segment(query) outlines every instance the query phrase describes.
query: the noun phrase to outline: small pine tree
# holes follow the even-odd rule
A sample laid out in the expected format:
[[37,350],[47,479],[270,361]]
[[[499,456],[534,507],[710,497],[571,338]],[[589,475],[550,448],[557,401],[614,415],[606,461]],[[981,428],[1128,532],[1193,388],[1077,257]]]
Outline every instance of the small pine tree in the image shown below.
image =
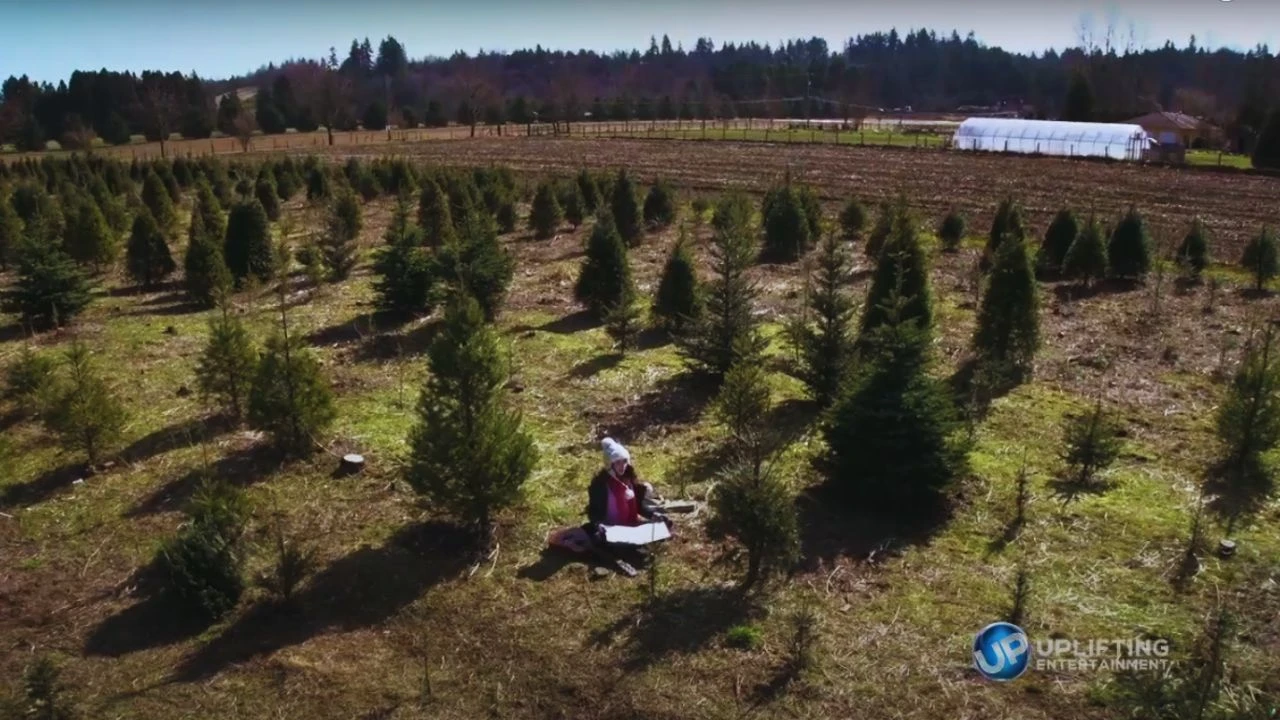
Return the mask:
[[323,263],[329,272],[331,281],[341,281],[348,277],[358,261],[358,239],[362,224],[362,214],[360,205],[354,194],[346,190],[335,194],[328,211],[325,231],[320,240],[320,249]]
[[307,176],[307,183],[306,196],[308,201],[314,203],[323,202],[329,199],[331,191],[331,182],[328,175],[321,166],[316,166],[311,168]]
[[4,193],[0,193],[0,270],[7,270],[19,244],[24,232],[24,224],[22,220],[14,210]]
[[625,169],[621,169],[613,184],[610,208],[618,234],[628,246],[636,246],[643,238],[644,230],[640,205],[637,196],[637,191],[633,182]]
[[973,345],[981,363],[1008,375],[1008,379],[1020,380],[1029,374],[1040,342],[1038,307],[1038,288],[1024,241],[1007,241],[999,245],[979,311]]
[[[61,679],[61,671],[48,656],[40,656],[24,671],[22,681],[23,699],[8,717],[35,720],[73,720],[78,716],[74,709],[74,704],[67,696],[67,687]],[[0,705],[0,712],[6,709],[5,705]]]
[[653,301],[652,314],[656,325],[670,333],[679,334],[689,324],[697,321],[702,313],[703,305],[693,256],[686,234],[682,228],[680,236],[667,260]]
[[459,230],[456,240],[440,249],[436,256],[436,276],[440,281],[450,283],[455,290],[464,291],[478,302],[487,321],[491,322],[496,319],[514,276],[515,258],[500,242],[494,222],[487,216],[480,213],[471,213],[466,222]]
[[168,232],[176,227],[177,217],[172,198],[159,175],[152,169],[148,169],[143,181],[141,199],[144,204],[163,231]]
[[[196,185],[195,196],[192,211],[192,225],[196,222],[196,215],[201,216],[202,228],[210,232],[213,237],[221,239],[225,236],[226,224],[226,218],[221,204],[211,186],[203,180]],[[189,226],[188,237],[192,237],[195,231]]]
[[841,211],[839,218],[839,222],[842,234],[842,239],[849,242],[854,242],[861,238],[867,223],[867,216],[865,208],[857,198],[850,198]]
[[1280,274],[1280,255],[1278,255],[1276,241],[1265,227],[1260,234],[1247,243],[1242,254],[1241,265],[1253,275],[1255,282],[1255,289],[1260,292],[1268,281]]
[[1176,259],[1177,263],[1190,278],[1198,280],[1210,262],[1209,241],[1207,233],[1199,217],[1196,217],[1178,249]]
[[79,341],[74,341],[66,354],[67,376],[52,383],[48,402],[41,417],[48,429],[59,436],[66,447],[83,452],[91,465],[96,465],[118,440],[128,415],[124,407],[98,372],[91,359],[89,348]]
[[111,231],[116,235],[122,235],[130,229],[130,219],[128,209],[124,202],[122,197],[112,193],[103,179],[96,175],[92,175],[89,181],[88,187],[90,194],[100,210]]
[[774,262],[792,262],[800,258],[808,249],[811,243],[810,228],[798,190],[795,186],[789,184],[775,190],[773,197],[766,195],[766,212],[762,212],[765,227],[764,246],[761,255],[764,260]]
[[588,241],[586,253],[575,288],[575,299],[583,303],[596,318],[602,320],[610,309],[617,305],[632,282],[627,250],[614,224],[612,216],[605,213],[597,218],[595,226]]
[[250,508],[241,491],[224,480],[217,479],[205,471],[191,502],[186,509],[187,521],[176,536],[163,544],[158,552],[158,563],[167,575],[169,588],[177,600],[191,616],[205,622],[215,622],[235,607],[244,591],[243,572],[244,554],[240,546]]
[[559,203],[552,181],[547,181],[539,184],[533,200],[529,217],[529,228],[533,231],[535,239],[544,240],[552,237],[558,230],[564,219],[564,215]]
[[984,271],[989,268],[994,259],[995,253],[1001,243],[1006,239],[1015,239],[1019,241],[1025,241],[1027,233],[1023,217],[1022,207],[1010,197],[1006,197],[998,206],[988,235],[988,239],[981,266]]
[[263,208],[269,220],[273,222],[279,219],[281,210],[280,203],[275,183],[261,175],[255,184],[254,195]]
[[76,191],[72,196],[67,199],[65,216],[66,224],[63,246],[66,252],[79,263],[92,265],[99,271],[111,266],[118,258],[120,247],[119,239],[111,230],[96,203],[89,197]]
[[1067,255],[1080,233],[1079,223],[1073,211],[1068,208],[1062,208],[1057,213],[1047,229],[1036,258],[1038,271],[1049,273],[1058,273],[1064,271]]
[[926,517],[945,504],[945,491],[952,481],[965,470],[965,458],[957,437],[961,425],[949,389],[929,372],[929,329],[904,311],[912,301],[895,290],[885,303],[890,309],[884,321],[873,329],[865,364],[833,407],[825,433],[828,449],[827,464],[830,484],[853,504],[900,514],[920,513]]
[[135,217],[126,252],[126,266],[131,277],[145,288],[151,288],[155,283],[164,279],[176,270],[176,264],[173,259],[166,239],[154,219],[144,210]]
[[753,305],[759,294],[758,285],[746,276],[757,254],[749,204],[740,194],[732,193],[721,198],[716,209],[716,229],[710,248],[712,276],[703,295],[705,307],[698,321],[690,324],[677,339],[680,351],[690,365],[720,380],[739,357],[744,355],[757,356],[767,343],[758,332],[758,321],[754,314]]
[[12,400],[17,407],[34,414],[55,376],[57,365],[54,359],[46,355],[37,353],[29,346],[24,346],[18,356],[6,369],[3,397]]
[[418,208],[418,222],[424,234],[427,244],[433,247],[443,247],[455,239],[454,225],[447,196],[436,182],[426,177],[422,183]]
[[654,229],[666,228],[676,221],[678,214],[678,200],[674,188],[666,181],[658,180],[650,189],[645,199],[643,207],[643,217],[645,225],[649,228]]
[[943,249],[948,252],[954,252],[958,250],[965,234],[966,224],[964,217],[953,209],[943,218],[939,226],[937,233],[942,243]]
[[558,200],[564,212],[564,219],[570,223],[575,230],[582,225],[588,212],[579,186],[577,182],[571,180],[557,183]]
[[278,447],[285,452],[301,456],[309,455],[315,446],[314,436],[326,429],[336,417],[333,394],[324,376],[320,362],[299,338],[288,336],[287,329],[270,337],[259,361],[249,395],[249,420],[251,425],[270,434]]
[[740,345],[738,357],[725,375],[712,408],[713,414],[718,424],[728,432],[734,449],[740,460],[746,461],[757,467],[763,462],[766,446],[767,416],[771,406],[770,391],[765,370],[752,345]]
[[274,271],[272,257],[271,232],[267,216],[260,203],[255,200],[242,200],[233,206],[228,216],[223,253],[225,263],[236,283],[241,284],[251,276],[263,281],[271,280]]
[[474,529],[486,548],[491,544],[494,514],[515,502],[518,492],[536,465],[537,453],[531,436],[523,430],[521,414],[507,407],[504,385],[509,377],[496,331],[485,324],[479,304],[465,293],[458,293],[446,312],[444,328],[428,349],[430,376],[418,402],[417,422],[409,434],[410,455],[404,479],[417,492]]
[[833,403],[852,366],[853,360],[853,328],[854,304],[848,295],[846,289],[851,280],[851,261],[845,248],[834,233],[829,233],[821,244],[817,261],[818,267],[811,279],[812,290],[807,299],[807,309],[812,314],[813,322],[802,321],[793,339],[797,346],[799,362],[798,374],[807,386],[810,396],[824,408]]
[[1064,451],[1062,457],[1070,472],[1072,483],[1083,486],[1092,484],[1097,473],[1106,469],[1118,458],[1121,447],[1121,426],[1103,407],[1100,399],[1090,413],[1067,418],[1064,425]]
[[[863,309],[859,333],[859,343],[865,343],[876,328],[887,322],[892,312],[899,312],[898,321],[917,321],[924,329],[932,326],[932,303],[927,255],[921,243],[915,222],[904,202],[899,201],[893,209],[892,230],[882,249]],[[888,303],[891,298],[900,296],[907,304],[899,310],[890,307]]]
[[376,254],[373,269],[378,278],[375,282],[376,306],[383,311],[409,314],[428,313],[431,309],[435,275],[431,258],[425,248],[421,229],[411,224],[408,196],[400,195],[392,221],[384,237],[385,244]]
[[1091,216],[1068,250],[1063,262],[1063,274],[1068,278],[1078,280],[1086,286],[1093,280],[1105,276],[1107,268],[1107,254],[1103,239],[1102,229],[1095,216]]
[[32,233],[20,243],[17,254],[17,279],[13,287],[5,296],[2,304],[4,311],[20,315],[25,325],[41,329],[65,325],[83,310],[91,300],[89,282],[71,258],[54,244],[41,239],[38,233]]
[[230,291],[234,282],[224,260],[222,234],[209,229],[204,216],[199,211],[193,212],[184,262],[184,278],[187,292],[194,301],[206,307],[212,306],[218,297]]
[[599,208],[601,200],[599,188],[594,178],[588,170],[582,169],[578,174],[575,180],[583,200],[583,206],[586,213],[595,213]]
[[[881,203],[875,223],[869,235],[864,249],[866,256],[878,261],[884,245],[892,233],[895,214],[894,206],[889,203]],[[898,201],[902,203],[902,197]]]
[[238,421],[242,418],[247,404],[249,391],[254,380],[258,357],[257,351],[242,323],[229,312],[229,308],[224,301],[220,315],[210,320],[210,332],[208,341],[199,359],[196,371],[198,388],[205,399],[233,420]]
[[292,164],[287,166],[283,165],[276,167],[275,173],[277,196],[281,202],[290,200],[301,189],[302,183],[295,170]]
[[1261,457],[1280,443],[1280,352],[1276,351],[1274,330],[1269,324],[1260,338],[1253,337],[1246,346],[1242,361],[1233,378],[1224,401],[1217,407],[1216,430],[1224,449],[1223,467],[1226,481],[1234,489],[1245,491],[1270,481]]
[[616,304],[606,310],[603,320],[607,334],[615,341],[619,352],[625,354],[635,343],[641,329],[641,322],[642,312],[637,300],[636,293],[632,282],[624,286],[622,295]]
[[735,462],[720,478],[709,501],[711,513],[707,523],[707,534],[714,539],[733,539],[745,557],[746,570],[741,583],[744,590],[758,587],[772,578],[789,572],[800,557],[800,529],[793,492],[785,480],[750,463]]
[[1135,278],[1140,279],[1146,275],[1150,268],[1151,263],[1148,234],[1144,220],[1134,207],[1131,207],[1117,225],[1112,234],[1107,248],[1108,264],[1112,275],[1121,278]]

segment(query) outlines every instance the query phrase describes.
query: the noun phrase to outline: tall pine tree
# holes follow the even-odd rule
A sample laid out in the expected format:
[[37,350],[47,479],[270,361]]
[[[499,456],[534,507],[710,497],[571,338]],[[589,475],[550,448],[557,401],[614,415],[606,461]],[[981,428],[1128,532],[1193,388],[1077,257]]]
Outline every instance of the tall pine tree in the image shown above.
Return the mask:
[[251,277],[264,281],[270,280],[274,273],[271,234],[268,218],[260,203],[252,199],[240,201],[231,208],[227,221],[223,254],[226,265],[236,283],[240,284]]
[[820,246],[816,270],[810,280],[811,289],[806,300],[807,308],[792,337],[798,348],[799,376],[805,382],[810,396],[823,407],[829,406],[836,398],[853,364],[853,321],[855,306],[847,292],[851,277],[851,260],[844,244],[834,233],[828,233]]
[[[898,312],[898,321],[918,321],[924,328],[932,325],[932,304],[927,256],[921,243],[915,220],[901,199],[893,208],[891,230],[880,255],[863,309],[859,333],[859,343],[865,344],[875,329],[887,322],[891,312]],[[901,296],[906,305],[900,309],[893,309],[888,303],[891,297]]]
[[171,274],[177,269],[164,235],[154,219],[144,209],[135,217],[126,252],[126,263],[130,276],[144,287],[148,289]]
[[652,313],[656,325],[670,333],[679,334],[690,323],[698,320],[703,310],[703,303],[692,251],[684,227],[665,264],[653,302]]
[[21,242],[17,251],[17,279],[13,287],[4,297],[3,307],[5,311],[21,316],[23,323],[34,328],[43,329],[67,324],[91,302],[90,283],[71,258],[56,245],[43,239],[37,231],[31,232]]
[[363,224],[361,207],[355,195],[349,191],[344,190],[335,193],[327,214],[325,228],[319,244],[323,263],[329,272],[331,281],[341,281],[348,277],[358,261],[358,237]]
[[408,314],[426,313],[430,311],[435,277],[433,262],[424,246],[422,230],[411,223],[408,197],[403,194],[399,197],[391,223],[384,237],[384,245],[376,254],[373,269],[378,278],[375,282],[376,303],[379,310]]
[[1108,266],[1113,277],[1140,279],[1146,275],[1151,264],[1148,234],[1144,220],[1132,205],[1114,229],[1107,248]]
[[973,345],[980,363],[995,374],[1013,380],[1021,380],[1031,372],[1034,358],[1040,342],[1038,307],[1038,289],[1025,242],[1006,238],[998,247],[979,311]]
[[641,210],[635,185],[624,168],[620,170],[613,184],[610,206],[615,225],[619,234],[628,246],[636,246],[643,238],[644,229]]
[[608,311],[618,304],[627,288],[632,284],[631,272],[626,247],[614,224],[612,216],[603,212],[597,219],[591,235],[588,240],[586,252],[575,287],[575,299],[584,304],[597,320],[603,320]]

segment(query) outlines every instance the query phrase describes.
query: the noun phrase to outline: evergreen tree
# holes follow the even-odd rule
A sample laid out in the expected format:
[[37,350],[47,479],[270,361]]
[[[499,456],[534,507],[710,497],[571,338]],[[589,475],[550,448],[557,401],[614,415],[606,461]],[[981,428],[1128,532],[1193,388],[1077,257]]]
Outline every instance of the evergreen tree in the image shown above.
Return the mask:
[[1012,380],[1020,380],[1030,373],[1040,341],[1038,309],[1038,288],[1024,241],[1003,242],[998,248],[979,311],[973,345],[981,363],[991,370]]
[[1261,169],[1280,169],[1280,106],[1271,110],[1263,126],[1253,150],[1252,157],[1253,167]]
[[811,244],[810,227],[798,191],[794,185],[788,184],[776,189],[772,197],[766,194],[766,202],[762,212],[765,228],[764,243],[762,259],[773,262],[793,262],[803,255]]
[[486,320],[490,322],[495,320],[504,301],[514,275],[515,259],[499,240],[494,222],[484,214],[472,213],[459,231],[456,239],[439,250],[436,259],[436,277],[452,285],[455,290],[464,291],[478,302]]
[[1006,239],[1012,239],[1020,242],[1025,241],[1027,233],[1023,217],[1023,208],[1010,197],[1006,197],[998,206],[988,235],[988,239],[982,261],[982,267],[984,271],[989,269],[994,260],[995,254],[1000,244]]
[[0,270],[7,270],[24,234],[24,222],[13,209],[7,197],[0,193]]
[[811,397],[823,407],[828,407],[835,399],[852,366],[853,358],[853,328],[854,304],[845,290],[851,281],[851,261],[845,248],[834,233],[830,233],[822,240],[817,261],[818,267],[811,279],[812,290],[807,297],[807,307],[812,316],[812,322],[802,319],[796,329],[794,336],[800,363],[798,375],[805,383]]
[[315,446],[314,436],[326,429],[336,417],[333,394],[324,376],[321,364],[300,338],[289,336],[286,331],[270,336],[258,364],[249,395],[249,420],[251,425],[270,434],[278,447],[288,453],[303,456],[309,455]]
[[385,243],[376,256],[373,269],[378,278],[375,282],[376,306],[383,311],[411,314],[430,312],[435,278],[432,260],[424,246],[422,230],[411,223],[408,197],[402,194],[399,198],[392,221],[384,237]]
[[714,540],[733,539],[745,557],[746,570],[741,584],[744,589],[756,588],[775,576],[787,573],[800,558],[800,527],[793,493],[784,478],[749,463],[739,461],[731,463],[716,485],[709,501],[711,514],[707,522],[707,533]]
[[1252,274],[1255,280],[1255,287],[1256,291],[1262,291],[1266,282],[1275,277],[1280,271],[1280,258],[1278,258],[1276,241],[1265,227],[1260,234],[1248,242],[1243,250],[1241,265]]
[[[928,330],[932,324],[932,304],[927,257],[919,238],[915,221],[904,203],[899,200],[893,211],[892,230],[881,252],[867,297],[864,303],[859,333],[859,343],[865,344],[875,329],[888,321],[891,313],[899,313],[898,322],[915,321]],[[906,305],[899,310],[888,306],[888,300],[895,296],[901,296]]]
[[263,281],[271,280],[274,271],[272,259],[271,232],[267,216],[260,203],[255,200],[242,200],[234,205],[228,215],[223,253],[225,263],[238,286],[251,276]]
[[90,264],[100,271],[112,265],[118,258],[120,247],[119,239],[112,233],[96,203],[89,197],[78,192],[67,199],[66,227],[63,245],[67,253],[76,261],[83,264]]
[[664,330],[674,334],[680,334],[687,325],[698,320],[704,309],[693,256],[687,236],[682,227],[680,236],[665,264],[653,302],[652,311],[655,323]]
[[207,402],[216,407],[233,420],[238,421],[243,417],[251,386],[254,381],[258,359],[258,353],[242,323],[230,313],[228,305],[224,301],[218,316],[209,321],[210,332],[208,341],[199,359],[196,371],[197,383],[201,394]]
[[710,249],[712,275],[704,294],[705,309],[698,320],[690,324],[677,340],[681,352],[693,367],[707,372],[717,379],[721,379],[737,359],[744,356],[757,357],[767,344],[758,331],[758,321],[753,313],[753,305],[759,294],[758,285],[746,276],[756,254],[749,202],[740,194],[732,193],[721,198],[716,209],[715,230]]
[[1100,399],[1090,413],[1067,418],[1064,424],[1064,451],[1062,457],[1068,468],[1073,482],[1078,485],[1087,485],[1092,483],[1097,473],[1107,468],[1118,458],[1121,446],[1119,423],[1105,411]]
[[504,386],[509,378],[496,331],[485,324],[480,306],[466,293],[458,293],[446,312],[444,328],[428,349],[430,375],[418,403],[418,421],[409,434],[410,456],[405,473],[406,482],[417,492],[474,529],[486,548],[491,544],[494,514],[516,502],[518,492],[536,465],[537,453],[531,436],[523,430],[520,413],[508,408]]
[[[892,233],[895,214],[894,206],[889,203],[881,203],[874,226],[868,236],[866,245],[864,249],[866,256],[878,261],[885,244]],[[905,199],[899,196],[898,203],[905,204]]]
[[588,170],[582,169],[576,177],[575,181],[578,187],[583,200],[584,211],[588,214],[596,212],[599,208],[601,201],[599,188],[594,178]]
[[1086,285],[1092,280],[1102,277],[1107,273],[1107,255],[1103,240],[1102,229],[1095,216],[1091,216],[1070,246],[1063,262],[1063,273],[1067,278],[1076,279]]
[[658,180],[650,189],[645,199],[643,207],[643,219],[646,226],[650,228],[658,229],[667,227],[674,223],[678,214],[678,200],[674,189],[666,181]]
[[619,235],[628,246],[636,246],[643,238],[643,229],[641,210],[637,197],[637,192],[633,182],[625,169],[621,169],[613,185],[610,206],[615,226]]
[[41,655],[23,672],[22,683],[22,700],[16,703],[11,710],[7,710],[10,706],[0,698],[0,712],[5,712],[4,717],[16,720],[20,718],[32,720],[74,720],[78,717],[73,703],[67,696],[67,687],[61,679],[61,671],[47,655]]
[[908,311],[915,299],[901,294],[902,282],[886,297],[884,320],[872,328],[866,361],[832,409],[825,433],[828,449],[827,464],[830,484],[853,504],[902,515],[917,513],[925,517],[944,505],[945,491],[952,481],[965,470],[965,456],[956,438],[959,425],[949,389],[929,372],[929,328]]
[[173,259],[166,239],[154,219],[144,210],[135,217],[131,234],[127,245],[126,264],[131,277],[146,288],[151,288],[155,283],[164,279],[176,270],[176,264]]
[[118,440],[127,417],[127,411],[95,368],[87,346],[77,340],[73,342],[66,355],[66,377],[53,381],[47,404],[42,413],[42,419],[48,429],[60,437],[65,447],[85,453],[90,465],[96,465]]
[[280,203],[275,183],[271,180],[260,177],[255,184],[254,195],[263,208],[268,219],[274,222],[280,218]]
[[176,536],[163,544],[158,553],[158,565],[167,574],[168,586],[177,600],[191,616],[205,622],[215,622],[235,607],[244,591],[243,573],[244,555],[241,545],[250,509],[242,492],[225,480],[219,479],[206,471],[201,474],[200,484],[185,510],[187,519]]
[[587,211],[580,187],[575,181],[570,180],[558,183],[558,200],[563,210],[565,219],[572,225],[575,230],[580,227],[585,219]]
[[1046,231],[1037,256],[1037,267],[1041,272],[1058,273],[1064,270],[1067,255],[1080,233],[1079,223],[1074,213],[1068,208],[1062,208],[1057,213]]
[[105,182],[97,175],[91,175],[88,184],[89,192],[102,214],[110,230],[117,236],[122,235],[130,229],[131,223],[128,210],[122,198],[112,193]]
[[1082,122],[1089,122],[1093,120],[1094,95],[1092,87],[1088,79],[1083,72],[1077,71],[1072,74],[1066,95],[1064,111],[1062,119],[1067,121]]
[[1246,347],[1243,359],[1234,376],[1225,398],[1217,409],[1216,430],[1225,452],[1221,466],[1228,487],[1238,492],[1269,486],[1271,478],[1262,457],[1280,444],[1280,352],[1275,348],[1275,331],[1269,324],[1259,337],[1252,337]]
[[[221,204],[212,188],[208,183],[202,181],[196,184],[195,196],[192,211],[192,223],[194,224],[196,215],[200,215],[203,223],[201,228],[210,233],[213,237],[221,239],[225,236],[226,226],[226,218]],[[189,239],[194,232],[189,228]]]
[[437,183],[429,178],[423,178],[418,209],[418,221],[428,245],[435,247],[442,247],[452,242],[455,237],[454,226],[448,198]]
[[234,283],[223,254],[222,234],[208,228],[206,216],[197,209],[192,216],[184,262],[184,278],[187,292],[194,301],[206,307],[212,306],[220,295],[230,291]]
[[141,200],[163,231],[167,233],[175,227],[177,222],[177,217],[172,198],[159,175],[152,169],[148,169],[143,180]]
[[534,231],[534,239],[543,240],[553,237],[563,221],[563,212],[555,193],[552,181],[545,181],[538,186],[533,200],[529,217],[529,228]]
[[629,282],[624,286],[622,294],[617,303],[607,309],[603,318],[606,332],[617,344],[618,351],[623,354],[635,344],[641,329],[641,321],[642,313],[633,283]]
[[965,234],[966,224],[964,217],[953,209],[944,218],[940,224],[937,232],[944,249],[949,252],[954,252],[958,250]]
[[38,232],[30,232],[20,243],[17,253],[17,279],[12,289],[5,297],[4,310],[21,316],[24,324],[41,329],[64,325],[81,312],[91,301],[89,282],[70,257],[55,245],[42,239]]
[[867,221],[866,212],[861,202],[856,197],[850,199],[842,209],[839,219],[843,239],[849,242],[854,242],[860,238],[865,229]]
[[1107,249],[1108,263],[1112,275],[1122,278],[1141,278],[1147,274],[1151,264],[1148,235],[1143,217],[1132,206],[1114,229]]
[[617,305],[632,282],[627,250],[614,224],[613,219],[608,213],[602,213],[597,219],[587,245],[586,253],[575,288],[575,299],[583,303],[598,320],[603,320],[607,312]]
[[283,202],[292,198],[301,189],[302,183],[293,165],[287,157],[282,165],[276,166],[275,173],[277,197]]
[[320,248],[323,264],[328,270],[332,281],[341,281],[348,277],[358,261],[358,237],[363,224],[361,208],[354,194],[348,191],[342,191],[335,194],[328,211],[325,231],[321,238]]
[[331,183],[328,175],[321,166],[316,166],[311,168],[307,176],[307,200],[312,203],[325,201],[329,198],[331,190]]
[[727,431],[731,439],[731,444],[738,460],[749,463],[753,468],[757,468],[763,463],[767,444],[767,417],[771,407],[770,391],[766,372],[751,346],[740,346],[738,357],[727,372],[712,407],[713,415],[717,423]]
[[3,397],[12,401],[18,408],[23,409],[29,414],[37,414],[38,406],[54,378],[57,367],[56,361],[48,355],[36,353],[30,346],[24,346],[16,358],[6,369]]
[[1198,280],[1210,261],[1208,235],[1199,217],[1195,217],[1191,227],[1178,249],[1176,258],[1178,263],[1191,278]]

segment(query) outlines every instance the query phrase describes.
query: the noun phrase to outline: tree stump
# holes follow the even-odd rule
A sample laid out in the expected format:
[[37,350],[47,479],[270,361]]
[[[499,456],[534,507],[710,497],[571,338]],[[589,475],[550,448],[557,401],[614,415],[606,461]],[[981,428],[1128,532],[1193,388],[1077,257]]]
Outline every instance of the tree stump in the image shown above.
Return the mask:
[[1225,559],[1228,558],[1233,557],[1236,551],[1236,542],[1228,539],[1220,540],[1218,551],[1219,556]]
[[360,473],[365,466],[365,460],[363,456],[359,454],[352,453],[343,456],[340,462],[339,471],[342,475],[354,475]]

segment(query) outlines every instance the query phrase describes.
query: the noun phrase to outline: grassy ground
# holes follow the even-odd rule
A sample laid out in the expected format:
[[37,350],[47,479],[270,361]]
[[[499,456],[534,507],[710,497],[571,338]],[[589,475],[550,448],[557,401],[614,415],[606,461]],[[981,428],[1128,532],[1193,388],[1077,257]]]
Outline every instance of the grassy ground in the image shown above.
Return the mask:
[[[507,238],[520,263],[500,328],[516,365],[512,399],[523,409],[542,456],[518,509],[503,517],[498,554],[476,567],[460,561],[453,529],[420,506],[397,476],[433,326],[430,318],[395,328],[374,325],[367,266],[344,284],[312,290],[296,277],[290,321],[316,347],[339,394],[339,417],[325,453],[306,463],[280,464],[251,431],[214,427],[189,389],[209,314],[186,307],[176,288],[146,295],[109,286],[75,329],[29,341],[54,352],[76,335],[87,341],[133,411],[118,466],[76,485],[81,466],[13,407],[4,408],[4,431],[19,449],[0,480],[0,629],[0,685],[12,685],[33,655],[53,652],[86,716],[135,718],[810,717],[1121,717],[1122,710],[1095,702],[1114,680],[1108,674],[1033,672],[1011,685],[984,682],[969,666],[973,632],[1008,613],[1017,567],[1029,569],[1031,585],[1024,626],[1034,638],[1168,636],[1183,653],[1218,597],[1230,597],[1245,616],[1245,638],[1232,649],[1233,684],[1280,678],[1279,509],[1272,503],[1236,533],[1241,550],[1230,562],[1207,556],[1201,573],[1181,591],[1170,582],[1188,531],[1198,481],[1215,454],[1211,417],[1248,322],[1276,311],[1275,299],[1247,297],[1231,279],[1211,302],[1205,287],[1097,288],[1081,296],[1061,284],[1042,285],[1044,339],[1034,380],[999,399],[979,426],[959,509],[945,527],[910,535],[880,519],[842,512],[807,492],[797,502],[804,529],[803,569],[758,606],[745,610],[734,598],[731,573],[701,530],[701,517],[683,518],[652,579],[591,581],[586,566],[542,553],[547,531],[580,521],[587,479],[600,463],[598,438],[607,431],[630,447],[641,471],[667,495],[704,499],[722,438],[706,417],[707,389],[688,382],[675,348],[653,336],[622,358],[570,300],[587,227],[547,241]],[[267,566],[275,526],[306,539],[321,558],[294,614],[275,611],[256,588],[225,621],[208,628],[186,626],[135,582],[160,540],[174,533],[196,469],[206,463],[246,489],[254,504],[252,573]],[[1058,491],[1060,422],[1102,396],[1126,427],[1125,451],[1104,493],[1065,497]],[[960,253],[935,256],[939,373],[947,376],[963,361],[973,324],[975,240]],[[757,267],[775,367],[784,368],[789,354],[776,337],[780,321],[799,303],[800,267]],[[806,604],[817,609],[820,629],[815,669],[786,684],[792,613]],[[773,426],[800,429],[812,420],[797,381],[775,373]],[[652,235],[631,257],[641,289],[651,293],[675,232]],[[802,491],[819,481],[809,463],[822,444],[808,433],[785,455],[781,471]],[[276,319],[272,291],[265,289],[238,296],[238,309],[260,339]],[[1027,465],[1033,497],[1022,534],[1006,542],[1017,471]],[[376,246],[390,214],[386,200],[367,205],[363,243]],[[356,478],[333,478],[336,454],[364,452],[371,466]],[[759,631],[756,649],[735,649],[726,638],[739,625]],[[9,331],[0,345],[0,364],[12,358],[26,340]],[[851,291],[861,298],[869,278],[863,271]],[[285,210],[315,222],[296,200]],[[1212,520],[1207,536],[1216,543],[1222,527]]]
[[1251,158],[1247,155],[1220,152],[1211,150],[1188,150],[1186,154],[1186,162],[1190,165],[1223,166],[1244,169],[1249,169],[1253,167]]

